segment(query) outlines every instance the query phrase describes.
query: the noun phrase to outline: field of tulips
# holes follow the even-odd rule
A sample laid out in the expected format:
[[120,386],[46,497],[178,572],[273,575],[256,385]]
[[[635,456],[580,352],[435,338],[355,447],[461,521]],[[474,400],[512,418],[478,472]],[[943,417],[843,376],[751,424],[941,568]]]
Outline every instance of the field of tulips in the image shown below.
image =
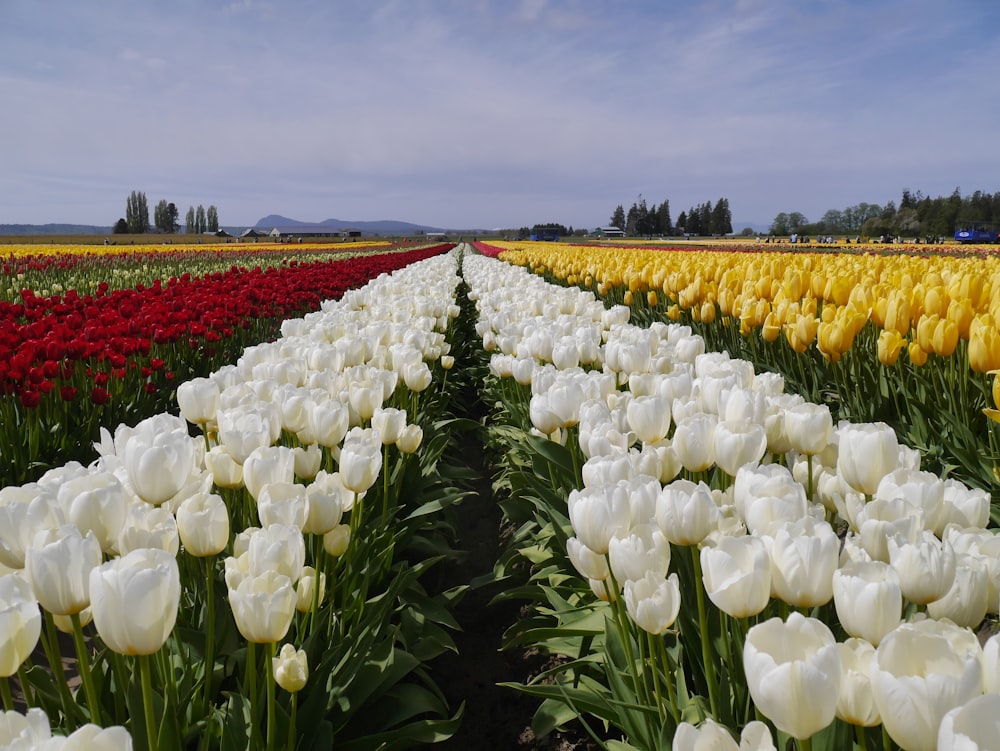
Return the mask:
[[[421,582],[447,545],[448,529],[442,512],[464,494],[448,478],[446,451],[462,430],[450,413],[447,379],[457,322],[458,257],[439,245],[409,258],[405,266],[325,302],[316,311],[283,321],[280,338],[247,347],[235,362],[177,385],[175,409],[106,431],[93,462],[54,467],[34,481],[0,489],[0,562],[14,571],[0,578],[3,627],[0,682],[6,711],[0,724],[0,742],[16,747],[56,748],[214,748],[391,748],[425,743],[452,734],[462,712],[447,707],[424,665],[451,646],[449,604],[461,591],[428,592]],[[71,691],[59,649],[59,630],[72,635],[80,688]],[[16,712],[11,678],[29,711]]]
[[689,326],[661,320],[642,327],[629,323],[633,312],[572,286],[546,284],[536,272],[556,267],[551,257],[518,267],[470,255],[464,273],[479,314],[477,330],[490,357],[486,387],[496,405],[490,435],[504,458],[499,484],[508,494],[504,509],[519,530],[508,556],[496,570],[515,579],[529,561],[528,579],[510,584],[508,596],[533,599],[536,615],[511,627],[509,645],[534,644],[562,660],[524,690],[544,700],[534,720],[539,732],[578,717],[606,749],[785,748],[993,748],[1000,720],[1000,636],[993,636],[998,608],[1000,544],[989,524],[990,493],[921,469],[921,453],[900,444],[886,423],[835,422],[830,408],[787,392],[781,374],[756,371],[751,362],[710,351]]
[[147,251],[131,254],[67,254],[11,256],[3,265],[12,299],[0,300],[0,420],[10,435],[22,438],[0,444],[0,484],[31,481],[55,465],[86,458],[101,426],[132,423],[170,407],[178,383],[204,375],[234,360],[246,346],[274,337],[283,319],[317,309],[323,300],[335,300],[369,279],[441,251],[441,247],[349,255],[308,248],[300,258],[232,251]]
[[1000,386],[993,374],[1000,366],[1000,256],[982,249],[925,247],[895,253],[868,247],[844,253],[762,250],[760,246],[665,249],[498,243],[493,251],[507,251],[503,258],[543,274],[554,282],[592,288],[604,301],[631,306],[634,320],[645,325],[660,319],[686,324],[705,338],[709,350],[724,351],[752,362],[758,370],[782,373],[790,391],[831,407],[836,419],[887,423],[907,445],[920,450],[927,468],[996,493],[1000,452],[1000,426],[996,409]]
[[[501,599],[530,605],[505,634],[507,649],[531,648],[551,658],[536,680],[507,687],[539,700],[532,724],[536,736],[575,722],[604,750],[990,748],[1000,729],[1000,544],[990,524],[995,404],[987,329],[996,272],[963,283],[951,267],[891,277],[891,258],[847,285],[848,260],[816,258],[797,281],[786,273],[797,256],[749,259],[750,267],[707,254],[536,247],[514,251],[461,245],[395,254],[392,269],[351,261],[361,275],[328,292],[320,275],[289,283],[326,301],[267,310],[275,327],[229,356],[177,376],[161,411],[124,420],[94,419],[96,453],[86,460],[50,459],[36,479],[5,482],[0,490],[0,565],[0,690],[0,744],[18,748],[201,749],[287,748],[404,749],[445,741],[458,730],[465,710],[447,703],[433,660],[453,647],[454,611],[469,586],[436,587],[433,572],[463,541],[450,516],[476,479],[461,462],[462,443],[481,435],[509,535],[492,572]],[[183,362],[198,294],[178,294],[205,281],[226,314],[248,298],[278,306],[283,298],[268,278],[317,264],[289,264],[144,283],[120,291],[155,294],[144,306],[90,292],[83,324],[124,309],[121,337],[144,337]],[[952,432],[921,435],[907,420],[918,410],[933,427],[937,405],[967,403],[987,484],[953,458]],[[877,372],[897,412],[863,416],[865,401],[884,409],[876,394],[848,397],[837,388]],[[952,352],[922,349],[919,323],[931,314],[956,326]],[[883,365],[876,346],[886,330],[908,337],[907,353]],[[472,389],[489,410],[482,423],[467,418],[460,395]],[[64,673],[60,631],[73,643],[78,686]],[[906,317],[897,309],[880,302],[890,289],[910,290]],[[797,326],[812,315],[815,336],[796,350]],[[177,315],[186,328],[176,341],[157,341]],[[31,324],[57,322],[68,293]],[[151,371],[118,398],[136,398],[159,370]],[[30,373],[3,397],[20,406]],[[966,334],[951,308],[972,308]],[[948,294],[947,306],[928,305],[938,285]],[[145,335],[127,329],[133,321],[153,326]]]

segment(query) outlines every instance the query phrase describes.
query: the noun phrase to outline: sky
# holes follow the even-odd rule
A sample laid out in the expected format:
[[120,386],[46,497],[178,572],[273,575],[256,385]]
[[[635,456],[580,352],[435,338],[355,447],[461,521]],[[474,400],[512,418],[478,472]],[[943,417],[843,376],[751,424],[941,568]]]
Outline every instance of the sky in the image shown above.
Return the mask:
[[161,198],[176,203],[182,219],[189,206],[216,205],[222,226],[250,226],[272,212],[301,221],[393,219],[444,228],[507,228],[554,222],[578,228],[605,226],[617,204],[670,202],[672,216],[708,201],[728,200],[737,232],[748,223],[768,225],[779,212],[801,212],[809,221],[856,204],[898,202],[904,188],[930,197],[1000,191],[1000,3],[991,0],[477,0],[0,0],[0,224],[53,222],[110,225],[123,216],[130,191],[145,192],[151,210]]

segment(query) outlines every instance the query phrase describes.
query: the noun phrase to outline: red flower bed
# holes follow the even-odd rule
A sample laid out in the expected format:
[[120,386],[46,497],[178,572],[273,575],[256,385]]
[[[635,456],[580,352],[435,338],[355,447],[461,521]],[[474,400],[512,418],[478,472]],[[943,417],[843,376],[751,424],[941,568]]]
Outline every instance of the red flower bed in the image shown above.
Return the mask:
[[[110,427],[173,408],[173,384],[208,373],[225,363],[234,361],[246,346],[274,337],[281,321],[318,309],[321,301],[339,298],[373,278],[452,248],[449,243],[410,251],[356,257],[346,260],[303,263],[296,261],[277,267],[247,269],[235,267],[226,272],[196,277],[184,275],[130,289],[112,290],[103,283],[94,295],[80,295],[74,290],[52,297],[37,297],[32,290],[22,290],[20,303],[0,302],[0,410],[5,430],[0,453],[20,454],[10,446],[21,441],[21,426],[29,420],[45,434],[59,433],[59,444],[65,443],[67,430],[86,434],[74,436],[77,444],[89,445],[98,426]],[[28,463],[45,465],[67,457],[48,457],[42,446],[24,446]]]

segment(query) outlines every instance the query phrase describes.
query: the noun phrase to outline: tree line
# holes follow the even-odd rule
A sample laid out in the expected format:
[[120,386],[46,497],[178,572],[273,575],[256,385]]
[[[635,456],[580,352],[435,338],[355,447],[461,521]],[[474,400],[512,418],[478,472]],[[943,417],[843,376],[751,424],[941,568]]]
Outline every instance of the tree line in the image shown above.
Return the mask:
[[[147,197],[144,192],[133,190],[127,198],[125,216],[118,219],[113,228],[114,233],[144,234],[150,231],[150,223]],[[185,233],[190,234],[194,233],[217,232],[219,228],[218,210],[213,204],[206,209],[203,205],[189,207],[185,219]],[[171,234],[179,232],[179,212],[177,206],[163,198],[154,206],[153,219],[153,227],[162,232]]]
[[842,210],[830,209],[818,222],[811,222],[799,212],[779,213],[770,226],[769,233],[775,235],[823,235],[852,234],[870,237],[883,236],[906,237],[952,237],[956,230],[977,222],[1000,223],[1000,192],[990,194],[978,190],[964,198],[957,186],[950,196],[932,198],[919,191],[913,192],[904,188],[899,204],[891,200],[883,206],[863,202]]
[[669,200],[665,200],[659,205],[648,206],[641,194],[626,212],[623,205],[619,204],[614,210],[610,218],[609,224],[623,231],[627,236],[680,235],[725,235],[733,232],[732,219],[728,199],[720,198],[714,205],[709,201],[681,212],[677,218],[676,223],[672,223]]

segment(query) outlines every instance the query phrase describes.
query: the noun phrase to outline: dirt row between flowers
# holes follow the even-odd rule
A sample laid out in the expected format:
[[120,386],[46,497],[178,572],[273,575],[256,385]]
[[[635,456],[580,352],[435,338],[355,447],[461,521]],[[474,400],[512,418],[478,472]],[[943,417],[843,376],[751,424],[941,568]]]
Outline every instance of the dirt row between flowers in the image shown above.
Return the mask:
[[[528,612],[529,605],[515,600],[494,601],[503,588],[491,580],[494,567],[512,530],[503,517],[498,498],[493,495],[490,463],[479,437],[463,445],[462,461],[478,475],[472,494],[454,508],[453,522],[458,532],[457,547],[462,551],[456,559],[439,564],[440,588],[469,584],[469,589],[453,613],[461,629],[453,635],[457,651],[438,658],[429,667],[452,708],[464,703],[464,719],[452,739],[426,747],[438,751],[594,751],[600,747],[577,725],[537,738],[531,728],[531,720],[539,700],[499,684],[506,682],[525,683],[551,665],[550,657],[530,648],[501,649],[504,632]],[[457,397],[464,415],[483,423],[486,408],[477,393],[465,388]]]

